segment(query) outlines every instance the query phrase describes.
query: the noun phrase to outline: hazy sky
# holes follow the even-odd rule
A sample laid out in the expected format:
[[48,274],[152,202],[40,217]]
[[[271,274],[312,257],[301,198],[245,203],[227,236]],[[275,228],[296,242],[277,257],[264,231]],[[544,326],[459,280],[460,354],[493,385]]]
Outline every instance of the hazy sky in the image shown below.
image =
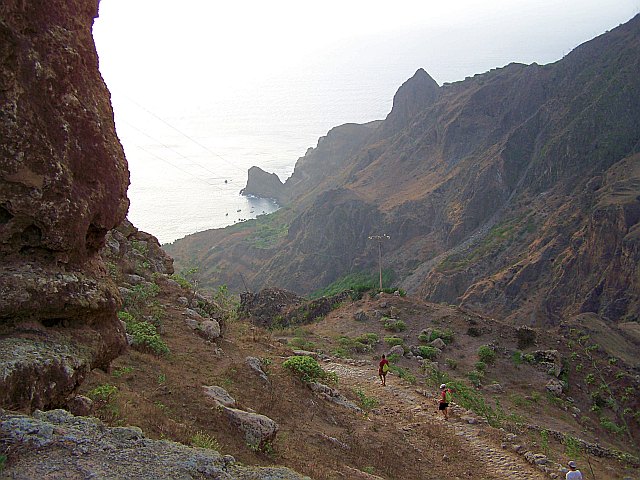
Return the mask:
[[[217,93],[244,87],[261,79],[304,67],[316,56],[334,55],[340,61],[348,61],[339,53],[349,56],[372,55],[371,48],[392,47],[389,57],[411,56],[416,61],[415,49],[423,49],[423,63],[411,65],[411,71],[423,66],[439,83],[460,79],[477,72],[475,68],[489,68],[513,61],[546,63],[557,59],[579,44],[627,20],[640,11],[640,0],[467,0],[429,1],[325,0],[321,2],[289,1],[133,0],[100,0],[100,16],[94,27],[103,75],[114,93],[127,92],[143,98],[168,89],[189,89],[185,94],[206,88]],[[496,65],[480,65],[472,59],[489,53],[495,55]],[[408,45],[402,42],[408,40],[428,39],[429,43]],[[383,55],[378,61],[388,60]],[[452,64],[447,68],[443,61]]]

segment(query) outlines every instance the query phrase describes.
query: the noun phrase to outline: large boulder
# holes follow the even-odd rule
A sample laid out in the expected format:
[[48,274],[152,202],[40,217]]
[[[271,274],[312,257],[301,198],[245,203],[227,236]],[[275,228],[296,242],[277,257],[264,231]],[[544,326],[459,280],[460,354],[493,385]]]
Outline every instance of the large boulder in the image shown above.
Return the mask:
[[57,480],[75,478],[188,479],[192,478],[224,480],[241,479],[270,480],[302,480],[307,478],[285,467],[253,467],[240,465],[230,456],[206,448],[191,448],[175,442],[148,439],[138,427],[107,427],[95,418],[76,417],[63,410],[35,413],[33,417],[8,412],[0,409],[0,443],[12,452],[11,459],[4,467],[3,478],[27,479],[42,478]]
[[[129,176],[124,153],[115,132],[109,93],[98,70],[98,59],[92,36],[93,20],[97,14],[98,2],[60,0],[29,2],[6,0],[0,7],[0,157],[0,331],[0,362],[9,375],[0,377],[1,405],[28,409],[63,405],[63,398],[76,387],[87,369],[106,366],[126,345],[124,331],[115,314],[122,300],[97,252],[105,245],[105,234],[125,219],[129,203],[126,194]],[[1,354],[9,349],[14,338],[20,339],[22,356],[14,359]],[[23,343],[35,338],[29,349]]]
[[279,428],[278,424],[268,417],[263,415],[233,408],[224,407],[224,411],[231,424],[244,433],[247,444],[254,448],[261,449],[273,443]]

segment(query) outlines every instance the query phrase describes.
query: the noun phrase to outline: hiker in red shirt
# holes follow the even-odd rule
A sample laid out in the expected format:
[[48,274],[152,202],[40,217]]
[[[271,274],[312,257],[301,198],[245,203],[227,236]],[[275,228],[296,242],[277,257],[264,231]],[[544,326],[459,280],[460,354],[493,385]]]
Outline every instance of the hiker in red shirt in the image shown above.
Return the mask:
[[440,384],[440,390],[439,405],[438,409],[443,412],[445,420],[449,420],[449,405],[452,395],[451,390],[446,387],[446,384]]
[[386,386],[386,375],[389,369],[389,362],[386,358],[384,354],[383,354],[379,363],[379,369],[378,374],[380,378],[382,385],[382,386]]

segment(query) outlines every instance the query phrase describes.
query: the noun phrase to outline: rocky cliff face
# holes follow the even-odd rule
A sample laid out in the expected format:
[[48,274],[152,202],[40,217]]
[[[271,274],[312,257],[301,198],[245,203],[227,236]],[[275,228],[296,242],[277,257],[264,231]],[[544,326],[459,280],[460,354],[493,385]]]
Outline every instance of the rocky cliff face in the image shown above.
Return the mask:
[[[124,219],[128,206],[127,191],[129,176],[123,151],[115,133],[109,94],[98,70],[98,59],[90,30],[99,4],[95,1],[42,1],[26,2],[7,0],[0,7],[0,202],[0,326],[3,337],[0,343],[0,405],[30,409],[61,405],[89,368],[106,366],[125,345],[124,332],[115,314],[120,302],[117,288],[109,279],[98,254],[105,241],[105,234]],[[16,350],[15,342],[29,346]]]
[[[251,267],[242,272],[253,286],[278,285],[301,293],[313,290],[351,272],[369,269],[376,264],[376,252],[366,237],[385,232],[392,237],[385,245],[384,262],[400,276],[402,287],[429,300],[465,304],[487,313],[508,316],[521,323],[549,323],[580,312],[593,312],[614,321],[638,318],[637,233],[640,186],[634,179],[640,140],[640,16],[578,48],[559,62],[545,66],[513,64],[440,88],[421,70],[398,90],[391,114],[355,147],[333,164],[330,180],[323,169],[326,163],[308,154],[298,162],[290,183],[295,189],[288,206],[286,235],[256,255],[239,237],[242,227],[233,228],[233,245],[223,233],[197,235],[198,249],[190,248],[190,237],[171,247],[179,263],[183,258],[214,263],[222,260],[231,250],[236,257],[251,256]],[[213,280],[237,285],[234,265],[227,265]],[[255,224],[247,224],[241,238],[250,239],[259,233]],[[630,175],[623,182],[621,172]]]
[[240,191],[240,195],[252,195],[257,197],[274,199],[278,202],[281,202],[283,198],[283,185],[277,174],[266,172],[259,167],[253,166],[248,170],[248,179],[246,187]]

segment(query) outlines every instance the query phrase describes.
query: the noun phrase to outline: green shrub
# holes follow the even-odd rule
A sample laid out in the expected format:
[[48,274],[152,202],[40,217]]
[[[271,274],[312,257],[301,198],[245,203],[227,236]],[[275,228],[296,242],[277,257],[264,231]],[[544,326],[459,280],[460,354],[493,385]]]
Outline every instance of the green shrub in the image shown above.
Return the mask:
[[627,429],[623,426],[619,426],[614,422],[604,417],[600,417],[600,423],[604,428],[613,433],[620,434],[625,433]]
[[202,431],[198,431],[191,439],[191,445],[195,447],[203,448],[218,451],[220,451],[220,447],[219,443],[216,438],[207,433]]
[[127,324],[127,331],[133,338],[132,345],[147,348],[157,354],[165,354],[169,353],[169,349],[165,342],[161,340],[159,335],[155,326],[147,322],[140,322],[136,323],[131,323]]
[[288,369],[301,379],[304,382],[310,382],[327,379],[336,382],[338,377],[332,372],[325,372],[314,357],[307,356],[292,356],[285,361],[282,365]]
[[0,474],[4,469],[6,463],[7,457],[7,456],[3,454],[0,454]]
[[403,345],[404,341],[403,339],[395,336],[389,336],[391,337],[386,337],[385,336],[384,341],[388,346],[392,347],[398,345]]
[[373,347],[379,340],[378,334],[372,333],[366,333],[354,338],[346,336],[340,336],[337,341],[342,349],[347,352],[366,353],[372,351]]
[[294,337],[288,341],[289,345],[293,346],[295,348],[309,351],[313,351],[317,348],[316,344],[303,338],[299,337]]
[[491,364],[495,361],[496,355],[495,351],[488,345],[481,345],[478,350],[478,355],[481,361],[487,364]]
[[389,331],[396,332],[400,332],[405,330],[406,329],[406,325],[405,321],[386,318],[384,320],[384,328]]
[[157,296],[160,291],[160,287],[154,283],[142,283],[133,287],[132,290],[127,299],[127,303],[135,303],[144,302],[149,299]]
[[121,311],[117,313],[118,318],[123,321],[128,325],[130,323],[136,323],[137,321],[133,315],[126,311]]
[[437,329],[433,329],[430,336],[429,341],[432,341],[438,338],[442,339],[445,344],[450,344],[453,342],[454,336],[452,329],[441,330]]
[[486,369],[486,363],[482,361],[477,361],[474,366],[476,370],[480,372],[484,372]]
[[392,363],[397,363],[398,361],[401,357],[399,354],[390,354],[389,356],[388,354],[387,360]]
[[394,372],[397,375],[402,379],[407,380],[410,384],[415,385],[417,382],[417,378],[408,370],[398,366],[390,365],[390,371]]
[[481,385],[481,381],[484,377],[484,373],[476,370],[471,370],[473,371],[468,372],[467,376],[471,382],[475,387],[479,387]]
[[418,355],[426,359],[432,360],[436,358],[439,352],[440,351],[436,348],[432,346],[419,346],[418,348],[417,346]]
[[579,458],[582,453],[582,448],[580,442],[574,437],[570,435],[565,435],[563,442],[565,446],[565,455],[569,458]]
[[119,378],[125,375],[129,374],[133,372],[133,367],[129,366],[124,366],[114,370],[111,375],[116,378]]
[[96,387],[87,393],[88,397],[95,401],[106,402],[110,401],[118,393],[118,389],[115,385],[105,384]]
[[482,333],[480,329],[480,328],[472,326],[467,329],[467,335],[473,337],[480,337]]
[[374,408],[378,405],[378,400],[372,397],[368,397],[363,390],[359,389],[355,391],[358,398],[359,403],[363,410],[368,411]]
[[457,369],[457,362],[455,359],[447,358],[445,361],[448,367],[453,370]]
[[356,341],[362,343],[369,345],[374,345],[379,342],[379,337],[377,334],[373,333],[365,333],[355,338]]
[[519,366],[520,365],[524,362],[523,354],[521,351],[517,350],[512,354],[512,359],[515,365]]

